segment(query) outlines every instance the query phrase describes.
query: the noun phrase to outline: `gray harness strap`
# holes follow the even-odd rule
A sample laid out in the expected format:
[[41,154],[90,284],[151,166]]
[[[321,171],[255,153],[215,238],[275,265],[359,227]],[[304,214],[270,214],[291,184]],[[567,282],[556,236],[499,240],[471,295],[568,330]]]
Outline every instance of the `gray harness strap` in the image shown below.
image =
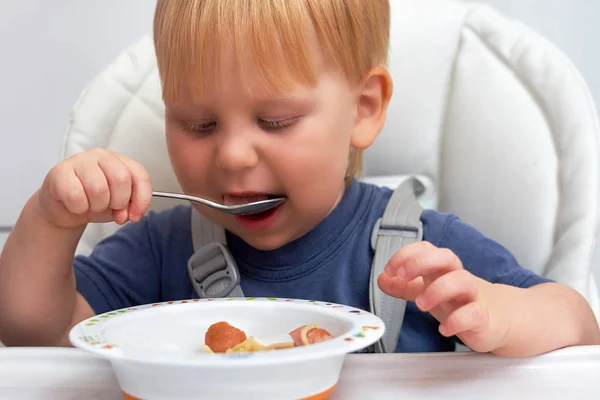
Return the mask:
[[[423,192],[424,186],[414,177],[402,182],[394,192],[387,205],[382,218],[377,221],[371,236],[371,245],[374,251],[370,283],[370,308],[373,313],[381,318],[385,324],[386,330],[382,338],[375,346],[375,352],[395,352],[404,318],[406,302],[384,294],[377,285],[378,277],[393,254],[403,246],[422,240],[422,226],[420,220],[422,210],[416,196]],[[197,211],[192,210],[191,227],[193,244],[195,252],[188,262],[188,270],[195,292],[201,298],[244,297],[240,284],[240,276],[236,263],[226,246],[226,239],[224,230],[208,220]]]
[[239,272],[235,261],[226,247],[226,239],[224,229],[211,222],[200,213],[192,208],[191,225],[192,239],[195,252],[188,262],[188,272],[196,294],[201,298],[244,297],[240,284]]
[[382,292],[377,283],[378,278],[384,271],[385,266],[397,250],[409,244],[422,240],[422,225],[420,221],[422,209],[415,196],[422,188],[417,180],[412,178],[402,182],[392,195],[387,205],[382,218],[378,220],[372,233],[371,244],[374,251],[370,283],[370,305],[371,311],[382,319],[385,324],[386,330],[382,338],[375,346],[375,351],[382,353],[391,353],[395,352],[404,318],[406,304],[405,300],[392,297]]

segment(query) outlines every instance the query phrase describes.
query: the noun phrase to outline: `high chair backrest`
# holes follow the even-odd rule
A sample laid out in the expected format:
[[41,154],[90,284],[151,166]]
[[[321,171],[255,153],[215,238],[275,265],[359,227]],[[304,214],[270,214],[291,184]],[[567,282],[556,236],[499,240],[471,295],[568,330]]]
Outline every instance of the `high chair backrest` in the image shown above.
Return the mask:
[[[395,91],[384,130],[373,147],[366,152],[364,180],[394,187],[402,176],[418,174],[429,180],[424,205],[455,214],[507,247],[524,267],[572,286],[585,296],[598,316],[600,307],[593,271],[592,259],[599,218],[599,130],[595,107],[585,83],[568,59],[551,44],[523,24],[506,18],[487,6],[448,0],[393,0],[390,70],[395,83]],[[129,48],[90,83],[74,107],[64,144],[64,157],[99,146],[121,152],[139,161],[149,170],[156,190],[180,191],[169,161],[164,138],[164,112],[153,46],[149,35]],[[88,226],[77,251],[88,254],[99,240],[118,229],[114,224]],[[151,207],[156,210],[172,207],[174,202],[156,198]]]

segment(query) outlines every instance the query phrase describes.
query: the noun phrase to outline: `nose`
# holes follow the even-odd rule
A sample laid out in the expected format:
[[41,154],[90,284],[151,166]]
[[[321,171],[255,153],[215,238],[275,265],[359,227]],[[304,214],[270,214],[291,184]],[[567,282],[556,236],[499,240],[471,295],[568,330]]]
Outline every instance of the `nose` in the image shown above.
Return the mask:
[[220,132],[220,139],[217,145],[217,166],[221,168],[232,172],[250,169],[256,166],[258,162],[258,155],[254,144],[251,139],[251,134],[240,131],[238,132]]

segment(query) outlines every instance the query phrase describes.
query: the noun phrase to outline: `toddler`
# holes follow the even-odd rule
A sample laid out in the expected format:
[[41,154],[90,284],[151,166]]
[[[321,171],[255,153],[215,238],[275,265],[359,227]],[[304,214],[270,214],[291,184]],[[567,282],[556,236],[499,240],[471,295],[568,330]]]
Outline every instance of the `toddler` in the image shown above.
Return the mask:
[[[363,152],[376,140],[385,122],[394,85],[386,67],[390,27],[389,0],[158,0],[154,24],[154,39],[166,110],[166,134],[169,156],[183,191],[229,205],[281,196],[288,200],[269,212],[247,216],[231,216],[196,205],[176,207],[160,213],[147,212],[152,198],[152,183],[144,167],[124,155],[101,149],[80,153],[56,165],[24,207],[0,257],[0,340],[9,345],[68,345],[68,330],[82,320],[110,310],[160,301],[185,299],[196,296],[187,272],[187,262],[194,252],[190,225],[191,213],[198,212],[225,231],[227,246],[240,269],[242,290],[247,297],[286,297],[341,303],[369,310],[369,281],[373,256],[369,238],[393,191],[357,181]],[[587,302],[574,290],[525,270],[507,250],[455,216],[426,209],[421,216],[423,240],[397,250],[376,283],[385,294],[409,301],[396,352],[452,351],[458,340],[477,352],[488,352],[507,357],[523,357],[573,345],[600,344],[599,328]],[[74,257],[76,246],[87,224],[113,222],[124,225],[117,233],[99,243],[91,255]]]

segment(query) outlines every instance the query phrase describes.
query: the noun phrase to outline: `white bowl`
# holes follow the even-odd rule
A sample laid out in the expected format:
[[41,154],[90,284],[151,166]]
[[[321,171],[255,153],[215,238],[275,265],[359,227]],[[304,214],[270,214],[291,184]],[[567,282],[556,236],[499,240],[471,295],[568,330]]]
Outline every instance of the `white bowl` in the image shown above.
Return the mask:
[[[121,388],[127,398],[148,400],[211,399],[327,399],[338,382],[345,355],[370,346],[381,338],[385,328],[383,322],[375,315],[355,308],[337,304],[293,299],[232,298],[179,301],[145,305],[102,314],[79,323],[70,331],[70,341],[76,347],[109,359]],[[303,325],[318,324],[332,334],[333,339],[305,346],[266,352],[219,354],[211,354],[204,351],[204,336],[209,326],[220,321],[226,321],[266,345],[292,341],[288,333]]]

